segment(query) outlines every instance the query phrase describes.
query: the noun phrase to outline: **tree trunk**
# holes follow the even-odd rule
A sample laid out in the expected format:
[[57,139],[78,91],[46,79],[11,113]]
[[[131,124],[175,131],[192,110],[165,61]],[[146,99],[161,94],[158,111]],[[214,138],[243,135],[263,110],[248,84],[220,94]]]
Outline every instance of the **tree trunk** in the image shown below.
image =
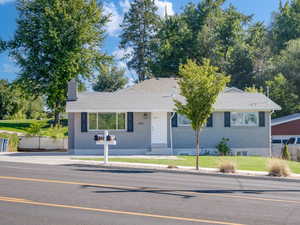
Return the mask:
[[199,138],[200,130],[196,130],[195,132],[196,144],[196,170],[199,170],[199,160],[200,146],[200,142]]
[[55,110],[54,117],[54,126],[57,126],[59,124],[60,118],[60,113],[56,111]]

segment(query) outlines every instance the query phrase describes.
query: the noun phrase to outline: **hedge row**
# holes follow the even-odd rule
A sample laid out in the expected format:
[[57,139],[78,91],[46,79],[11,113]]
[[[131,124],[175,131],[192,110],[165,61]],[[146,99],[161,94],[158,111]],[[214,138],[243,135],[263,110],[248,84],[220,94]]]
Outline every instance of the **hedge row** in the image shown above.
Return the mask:
[[19,138],[16,134],[4,133],[0,133],[0,138],[8,138],[9,140],[9,147],[8,151],[11,152],[16,152],[18,149],[19,142]]

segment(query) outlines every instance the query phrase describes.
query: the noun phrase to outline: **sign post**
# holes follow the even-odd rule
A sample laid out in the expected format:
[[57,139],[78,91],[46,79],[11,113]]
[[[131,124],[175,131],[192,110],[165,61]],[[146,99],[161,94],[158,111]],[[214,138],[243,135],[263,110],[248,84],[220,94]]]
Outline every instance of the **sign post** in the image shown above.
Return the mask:
[[108,132],[106,129],[104,132],[104,138],[105,136],[104,141],[104,163],[107,164],[108,162],[108,142],[107,138],[108,136]]
[[97,145],[103,145],[104,151],[104,163],[107,164],[108,162],[108,146],[111,145],[116,145],[116,137],[113,135],[109,135],[107,130],[105,130],[104,133],[104,135],[95,135],[94,140],[95,140]]

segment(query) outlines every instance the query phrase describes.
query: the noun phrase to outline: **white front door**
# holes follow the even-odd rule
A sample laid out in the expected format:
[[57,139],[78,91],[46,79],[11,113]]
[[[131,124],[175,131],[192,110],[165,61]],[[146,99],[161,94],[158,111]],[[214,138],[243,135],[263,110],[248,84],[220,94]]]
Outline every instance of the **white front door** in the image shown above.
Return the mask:
[[167,144],[167,112],[152,112],[151,115],[151,143],[154,144]]

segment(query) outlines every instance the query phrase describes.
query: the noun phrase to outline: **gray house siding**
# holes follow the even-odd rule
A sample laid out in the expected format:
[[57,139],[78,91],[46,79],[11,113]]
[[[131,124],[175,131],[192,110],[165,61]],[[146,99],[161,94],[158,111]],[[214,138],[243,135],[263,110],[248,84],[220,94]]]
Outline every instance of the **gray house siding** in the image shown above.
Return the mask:
[[[270,123],[269,118],[269,113],[265,113],[265,127],[224,127],[224,112],[215,112],[213,115],[213,127],[205,127],[201,133],[200,140],[200,145],[202,149],[215,149],[217,144],[221,141],[222,138],[229,138],[229,146],[232,148],[233,152],[242,151],[247,151],[249,155],[267,155],[270,143],[269,139],[270,135],[270,131],[269,126]],[[173,146],[176,152],[180,154],[179,148],[182,153],[188,152],[188,149],[192,150],[195,147],[194,132],[191,127],[173,127]]]
[[[145,117],[144,113],[134,113],[134,123],[133,132],[123,131],[109,131],[109,134],[116,135],[117,139],[117,145],[110,145],[110,154],[145,154],[150,147],[151,141],[151,129],[150,120],[151,116],[149,112]],[[75,139],[74,143],[75,149],[75,154],[103,154],[103,145],[96,145],[94,139],[94,135],[104,133],[100,131],[93,131],[81,132],[81,113],[74,113],[74,119],[73,123],[75,124],[74,135]]]
[[[233,152],[242,151],[247,151],[249,155],[267,155],[270,143],[269,140],[270,134],[269,123],[269,113],[265,113],[265,127],[224,127],[224,112],[215,112],[213,115],[213,127],[205,127],[201,134],[200,141],[202,150],[215,150],[216,146],[223,137],[230,139],[229,144],[233,151]],[[110,145],[110,155],[118,154],[122,155],[135,154],[145,154],[150,150],[151,142],[151,113],[134,113],[134,125],[133,132],[121,131],[110,131],[109,133],[117,136],[117,146]],[[103,145],[95,145],[94,135],[102,133],[101,131],[95,131],[81,132],[81,113],[69,113],[69,151],[78,154],[103,154]],[[179,154],[188,153],[193,154],[195,145],[194,144],[194,132],[191,127],[179,127],[172,127],[174,153]],[[168,135],[167,139],[169,148],[171,147],[170,132],[170,121],[171,113],[169,113],[167,131]]]

